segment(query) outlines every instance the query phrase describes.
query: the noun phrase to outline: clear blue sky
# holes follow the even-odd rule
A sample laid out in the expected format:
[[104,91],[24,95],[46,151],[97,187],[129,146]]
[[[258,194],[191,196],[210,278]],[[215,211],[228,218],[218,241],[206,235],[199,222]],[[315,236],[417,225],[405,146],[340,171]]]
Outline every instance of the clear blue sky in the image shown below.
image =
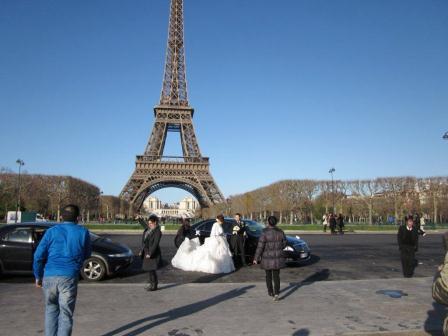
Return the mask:
[[[185,0],[185,18],[187,73],[190,105],[195,108],[195,127],[203,155],[211,157],[211,171],[226,196],[247,191],[286,178],[327,179],[329,167],[336,167],[335,178],[350,179],[402,175],[427,176],[448,174],[448,142],[441,139],[448,126],[448,2],[444,0]],[[66,174],[82,178],[97,185],[107,194],[118,194],[134,169],[135,155],[143,153],[153,124],[153,106],[157,104],[160,96],[166,45],[169,5],[169,0],[79,0],[75,1],[43,0],[0,0],[0,165],[16,169],[15,159],[22,158],[29,173]],[[166,154],[177,154],[181,148],[169,137]],[[163,195],[164,201],[174,201],[184,193],[168,190]]]

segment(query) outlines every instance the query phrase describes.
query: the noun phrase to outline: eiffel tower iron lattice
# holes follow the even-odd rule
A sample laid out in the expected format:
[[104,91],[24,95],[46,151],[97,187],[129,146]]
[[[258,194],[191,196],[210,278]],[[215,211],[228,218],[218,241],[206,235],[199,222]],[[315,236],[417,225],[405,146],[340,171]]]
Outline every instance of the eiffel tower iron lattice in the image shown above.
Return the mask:
[[[174,187],[183,189],[195,196],[202,207],[208,207],[213,204],[223,202],[224,198],[209,170],[209,158],[202,156],[198,144],[193,124],[194,109],[190,107],[188,102],[185,57],[184,45],[183,0],[171,0],[168,40],[167,46],[165,68],[160,103],[154,107],[155,122],[147,145],[143,155],[137,156],[135,170],[119,196],[129,201],[133,209],[137,211],[141,208],[146,197],[158,190],[169,187]],[[182,157],[175,157],[163,156],[167,132],[179,132],[183,155]]]

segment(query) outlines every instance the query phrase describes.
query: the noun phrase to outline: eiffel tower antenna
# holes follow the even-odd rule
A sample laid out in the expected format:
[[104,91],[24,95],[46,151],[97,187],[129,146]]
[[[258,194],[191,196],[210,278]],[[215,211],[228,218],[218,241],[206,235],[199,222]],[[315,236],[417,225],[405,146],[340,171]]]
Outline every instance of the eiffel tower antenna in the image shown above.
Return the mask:
[[[131,203],[133,210],[138,211],[142,206],[143,202],[149,195],[158,190],[169,187],[174,187],[183,189],[195,196],[202,207],[208,207],[213,204],[224,202],[224,198],[209,170],[209,158],[202,156],[199,147],[193,125],[193,118],[194,110],[188,105],[184,41],[183,8],[183,0],[171,0],[168,40],[167,46],[165,67],[160,104],[154,108],[155,122],[147,145],[144,154],[137,156],[135,170],[119,195]],[[183,157],[163,156],[167,132],[179,132],[181,141]]]
[[183,0],[175,0],[171,2],[168,36],[168,40],[166,52],[165,70],[160,101],[160,105],[181,106],[188,106],[185,56],[184,39],[183,8]]

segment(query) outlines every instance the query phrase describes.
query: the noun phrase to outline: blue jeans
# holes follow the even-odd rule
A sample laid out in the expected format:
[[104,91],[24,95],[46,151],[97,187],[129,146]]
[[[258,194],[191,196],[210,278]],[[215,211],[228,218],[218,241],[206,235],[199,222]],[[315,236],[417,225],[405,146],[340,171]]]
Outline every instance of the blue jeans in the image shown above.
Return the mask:
[[45,299],[45,336],[70,336],[72,332],[73,318],[77,294],[77,290],[78,278],[65,277],[61,276],[54,276],[50,277],[44,277],[43,282],[43,287]]

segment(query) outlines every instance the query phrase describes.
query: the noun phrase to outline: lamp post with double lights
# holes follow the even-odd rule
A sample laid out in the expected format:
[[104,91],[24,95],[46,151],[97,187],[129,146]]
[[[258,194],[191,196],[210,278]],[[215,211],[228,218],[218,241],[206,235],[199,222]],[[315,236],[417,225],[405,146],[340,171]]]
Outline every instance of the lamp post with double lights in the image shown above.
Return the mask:
[[334,186],[334,175],[335,169],[333,166],[329,171],[330,175],[331,173],[332,190],[332,201],[333,215],[335,212],[335,203]]
[[19,159],[17,159],[16,162],[18,165],[19,166],[18,171],[18,175],[17,194],[17,203],[15,220],[16,224],[18,221],[18,212],[20,211],[21,203],[21,169],[25,164],[23,160]]

